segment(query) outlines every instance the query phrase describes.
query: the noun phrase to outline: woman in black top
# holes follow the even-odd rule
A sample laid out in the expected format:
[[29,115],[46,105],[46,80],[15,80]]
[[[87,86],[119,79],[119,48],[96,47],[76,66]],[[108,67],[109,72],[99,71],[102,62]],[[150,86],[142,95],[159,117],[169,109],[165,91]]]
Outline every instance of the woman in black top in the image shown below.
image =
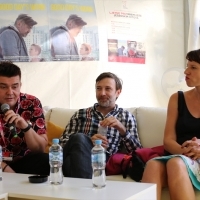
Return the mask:
[[172,95],[169,100],[167,114],[167,118],[164,133],[164,147],[166,151],[166,156],[160,157],[150,160],[147,164],[143,175],[142,182],[155,183],[157,184],[157,200],[161,200],[161,192],[162,188],[168,186],[169,188],[170,196],[172,200],[196,200],[193,186],[200,191],[200,127],[200,49],[188,52],[186,56],[187,62],[187,67],[185,70],[185,79],[188,86],[194,88],[185,92],[177,92]]

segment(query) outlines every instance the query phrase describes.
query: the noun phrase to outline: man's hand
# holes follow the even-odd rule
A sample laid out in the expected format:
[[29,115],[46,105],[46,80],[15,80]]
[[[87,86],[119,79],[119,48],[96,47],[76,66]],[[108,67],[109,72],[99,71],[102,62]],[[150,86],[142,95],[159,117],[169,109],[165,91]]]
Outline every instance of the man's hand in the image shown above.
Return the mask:
[[[40,134],[40,135],[36,133],[34,129],[30,128],[25,134],[24,132],[25,137],[25,141],[27,145],[27,146],[31,151],[36,152],[44,152],[47,145],[47,140],[48,142],[47,135],[45,134]],[[20,129],[24,129],[27,128],[28,124],[28,122],[26,122],[24,118],[17,114],[12,110],[8,110],[5,114],[4,119],[7,123],[14,123],[16,127]]]
[[109,126],[107,127],[112,127],[118,130],[121,136],[124,136],[126,132],[126,128],[124,126],[119,120],[112,116],[111,116],[107,118],[105,118],[102,122],[101,120],[100,125],[104,127]]
[[106,136],[104,136],[100,134],[96,133],[98,134],[93,135],[91,138],[93,145],[95,145],[95,140],[102,140],[102,146],[106,149],[108,146],[108,142]]
[[4,116],[4,120],[8,123],[14,123],[17,128],[24,129],[27,127],[27,123],[21,116],[17,114],[12,110],[8,110],[5,114]]

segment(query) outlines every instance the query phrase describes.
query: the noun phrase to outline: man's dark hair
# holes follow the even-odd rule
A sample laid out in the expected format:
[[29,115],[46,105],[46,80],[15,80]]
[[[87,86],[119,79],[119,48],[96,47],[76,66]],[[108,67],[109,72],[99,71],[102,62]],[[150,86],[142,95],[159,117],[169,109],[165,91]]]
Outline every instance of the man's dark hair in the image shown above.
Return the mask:
[[12,61],[1,61],[0,64],[0,76],[9,77],[19,76],[21,80],[21,71],[19,67],[11,62]]
[[96,82],[96,83],[100,81],[105,78],[111,78],[115,80],[116,86],[116,90],[121,90],[122,89],[122,85],[123,83],[121,79],[114,74],[110,72],[105,72],[101,74],[97,77]]
[[186,58],[186,59],[190,61],[194,61],[200,64],[200,49],[196,50],[194,50],[187,53]]
[[73,14],[71,15],[70,15],[66,22],[66,26],[67,26],[69,30],[78,26],[83,26],[88,24],[84,21],[83,20],[82,18],[74,14]]
[[17,18],[15,22],[16,25],[17,21],[21,20],[25,22],[24,23],[31,27],[37,24],[38,23],[31,18],[33,17],[31,17],[26,14],[20,14]]

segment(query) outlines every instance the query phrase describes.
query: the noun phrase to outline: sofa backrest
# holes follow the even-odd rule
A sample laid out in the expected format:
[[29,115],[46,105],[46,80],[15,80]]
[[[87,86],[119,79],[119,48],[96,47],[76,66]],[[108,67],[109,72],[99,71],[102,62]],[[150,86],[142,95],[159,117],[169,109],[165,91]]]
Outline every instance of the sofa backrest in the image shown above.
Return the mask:
[[165,125],[167,109],[166,108],[152,107],[139,107],[138,109],[137,107],[137,112],[136,116],[138,127],[138,131],[142,145],[144,146],[142,147],[153,147],[158,146],[163,144],[164,129]]
[[[163,143],[164,128],[166,119],[166,108],[152,107],[133,107],[131,108],[127,108],[127,110],[133,114],[136,117],[139,136],[143,147],[152,147],[160,145],[164,144]],[[49,121],[63,128],[65,128],[71,117],[77,110],[78,109],[52,108],[45,113],[45,117],[46,121]]]
[[78,109],[73,109],[57,108],[53,108],[51,109],[47,112],[45,117],[46,121],[49,121],[63,128],[65,128],[67,124],[72,116],[77,110]]

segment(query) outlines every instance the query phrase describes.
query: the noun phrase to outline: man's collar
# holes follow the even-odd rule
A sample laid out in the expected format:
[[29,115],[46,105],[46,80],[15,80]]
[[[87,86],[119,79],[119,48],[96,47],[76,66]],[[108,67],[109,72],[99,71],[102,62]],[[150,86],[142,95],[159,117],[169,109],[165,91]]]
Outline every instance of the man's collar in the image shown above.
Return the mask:
[[[109,113],[113,111],[118,111],[119,108],[117,104],[116,103],[114,109],[109,112]],[[98,111],[97,108],[99,105],[98,103],[95,103],[93,107],[94,110],[97,111]]]
[[13,29],[19,33],[19,31],[15,25],[10,27],[14,28]]

